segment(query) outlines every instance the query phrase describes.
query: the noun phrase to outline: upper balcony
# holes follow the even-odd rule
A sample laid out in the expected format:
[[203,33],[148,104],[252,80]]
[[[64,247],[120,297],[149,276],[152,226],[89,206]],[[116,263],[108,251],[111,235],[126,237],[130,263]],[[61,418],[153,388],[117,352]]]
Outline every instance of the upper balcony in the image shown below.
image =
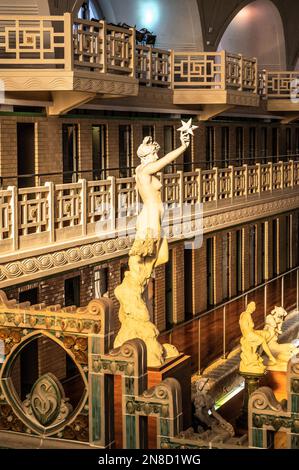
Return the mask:
[[267,110],[273,112],[286,113],[284,121],[286,123],[298,118],[299,110],[299,71],[264,71],[260,73],[261,92],[262,96],[267,100]]
[[33,99],[44,93],[45,100],[54,102],[48,108],[49,114],[58,115],[98,97],[116,100],[120,98],[131,97],[133,106],[143,106],[143,99],[150,102],[153,87],[161,98],[155,98],[155,106],[177,109],[182,105],[199,111],[201,119],[206,119],[214,105],[213,111],[237,105],[258,106],[259,98],[257,87],[257,63],[255,59],[250,59],[223,51],[218,53],[179,53],[136,44],[135,28],[122,28],[102,21],[91,21],[75,19],[71,14],[67,13],[62,16],[0,16],[0,73],[3,89],[7,98]]
[[133,96],[138,94],[138,82],[135,76],[135,33],[134,29],[119,28],[102,21],[97,22],[74,19],[71,14],[67,13],[62,16],[31,17],[27,16],[0,16],[0,74],[2,82],[2,90],[6,92],[26,92],[34,97],[34,92],[52,92],[53,105],[49,108],[49,114],[59,114],[68,110],[91,99],[97,94],[104,96]]
[[199,118],[205,119],[205,114],[213,110],[211,106],[218,107],[219,111],[227,109],[233,106],[259,106],[257,62],[255,58],[246,58],[239,54],[233,54],[222,50],[221,52],[173,53],[173,72],[174,104],[200,104],[204,105],[203,112]]

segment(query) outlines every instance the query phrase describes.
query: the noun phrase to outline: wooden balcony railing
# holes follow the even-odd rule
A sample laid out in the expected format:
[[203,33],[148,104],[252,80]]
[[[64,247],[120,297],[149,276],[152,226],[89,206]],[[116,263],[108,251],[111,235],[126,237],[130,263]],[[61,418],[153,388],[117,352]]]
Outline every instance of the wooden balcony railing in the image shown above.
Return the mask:
[[104,21],[91,21],[76,19],[68,12],[61,16],[0,16],[0,69],[58,70],[90,72],[97,74],[116,74],[139,79],[140,84],[148,86],[195,88],[221,90],[231,89],[257,93],[257,66],[256,59],[250,59],[223,51],[215,53],[200,52],[196,53],[179,53],[135,44],[135,28],[123,28],[109,24]]
[[[107,180],[94,181],[80,180],[76,183],[62,184],[47,183],[43,186],[18,189],[12,186],[0,191],[0,253],[4,254],[18,250],[30,249],[34,246],[46,246],[55,242],[63,242],[77,238],[92,236],[107,238],[115,237],[115,231],[125,219],[130,219],[138,214],[141,205],[136,193],[135,178],[122,178],[108,177]],[[261,164],[205,170],[199,169],[193,172],[179,172],[172,174],[161,174],[163,202],[171,209],[178,208],[178,214],[183,214],[183,208],[186,204],[209,203],[226,200],[229,205],[239,198],[286,190],[299,186],[299,161]]]
[[190,87],[202,90],[225,90],[229,89],[257,93],[258,83],[257,62],[255,58],[249,59],[244,57],[240,54],[232,54],[225,51],[219,52],[201,52],[195,53],[173,52],[173,82],[174,88],[185,88]]
[[107,24],[105,21],[87,21],[73,18],[71,14],[66,13],[62,16],[27,17],[23,16],[0,16],[0,68],[15,68],[54,69],[93,71],[99,73],[109,73],[135,76],[135,28],[127,29]]
[[260,72],[260,76],[259,80],[260,84],[260,92],[265,98],[276,99],[283,99],[294,100],[299,101],[299,71],[265,71]]
[[138,78],[140,84],[150,86],[171,87],[171,51],[163,50],[147,46],[137,45],[136,48],[136,78]]

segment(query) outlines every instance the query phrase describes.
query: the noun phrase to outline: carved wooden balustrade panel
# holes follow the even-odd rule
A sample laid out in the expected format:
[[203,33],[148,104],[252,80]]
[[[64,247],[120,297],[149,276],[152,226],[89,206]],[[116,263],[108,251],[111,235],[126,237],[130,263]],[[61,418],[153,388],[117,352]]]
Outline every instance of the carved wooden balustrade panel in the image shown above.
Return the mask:
[[29,17],[9,16],[0,15],[0,67],[2,68],[8,65],[14,65],[18,68],[22,68],[34,65],[37,68],[41,66],[45,68],[49,66],[64,67],[69,59],[66,55],[65,49],[67,39],[65,33],[65,23],[67,16],[59,16]]
[[261,164],[260,167],[260,187],[262,192],[268,191],[271,190],[272,181],[271,180],[271,174],[270,170],[271,166],[270,164]]
[[73,36],[74,58],[74,67],[86,67],[86,70],[93,70],[104,71],[104,62],[103,58],[104,54],[104,25],[100,22],[81,20],[75,19],[73,25]]
[[218,172],[218,193],[219,199],[226,199],[230,197],[231,197],[231,187],[232,189],[231,180],[231,176],[232,170],[231,168],[228,168],[224,169],[220,169]]
[[215,200],[216,177],[216,171],[214,170],[207,170],[201,172],[202,178],[201,183],[202,187],[202,191],[201,193],[203,202],[211,202]]
[[265,96],[269,98],[284,99],[288,99],[292,98],[298,100],[299,98],[298,84],[299,82],[299,73],[295,71],[276,72],[274,71],[263,71],[263,79],[264,83],[263,88]]
[[248,166],[247,169],[247,194],[254,194],[258,193],[259,189],[259,175],[258,168],[255,164],[254,166]]
[[253,93],[257,93],[258,79],[257,66],[257,62],[255,58],[245,58],[240,54],[234,54],[224,51],[219,52],[183,53],[173,52],[173,80],[174,88],[181,88],[188,87],[197,88],[203,90],[224,90],[228,89],[248,92]]
[[[57,184],[47,183],[43,186],[18,189],[12,186],[0,191],[0,253],[10,253],[32,247],[46,247],[55,242],[70,241],[82,237],[95,235],[101,238],[113,238],[118,230],[135,226],[135,218],[141,209],[142,203],[137,193],[135,177],[121,178],[110,177],[106,180],[94,181],[80,180],[76,183]],[[165,205],[165,214],[178,208],[177,215],[183,218],[185,206],[199,207],[202,202],[208,211],[209,203],[222,201],[231,208],[231,203],[241,198],[262,194],[277,194],[277,191],[285,191],[289,195],[292,189],[297,190],[299,183],[299,162],[290,160],[289,162],[284,162],[250,165],[244,165],[239,167],[215,168],[208,170],[197,169],[191,172],[181,172],[160,174],[162,200]]]
[[225,63],[223,59],[223,55],[220,53],[182,53],[174,52],[173,57],[174,62],[173,65],[173,83],[175,88],[186,87],[190,87],[204,89],[225,89]]
[[245,196],[246,192],[246,172],[244,167],[233,167],[233,179],[234,183],[233,188],[233,197]]
[[8,190],[6,191],[1,191],[0,200],[0,238],[1,242],[8,239],[12,236],[11,229],[12,231],[12,203],[11,205],[12,192]]
[[115,73],[133,75],[135,74],[135,33],[134,28],[126,29],[106,24],[105,27],[105,33],[104,37],[105,41],[106,69],[108,73]]
[[170,87],[171,83],[171,52],[166,50],[159,49],[148,46],[136,45],[136,77],[139,79],[139,83],[148,86],[153,86]]

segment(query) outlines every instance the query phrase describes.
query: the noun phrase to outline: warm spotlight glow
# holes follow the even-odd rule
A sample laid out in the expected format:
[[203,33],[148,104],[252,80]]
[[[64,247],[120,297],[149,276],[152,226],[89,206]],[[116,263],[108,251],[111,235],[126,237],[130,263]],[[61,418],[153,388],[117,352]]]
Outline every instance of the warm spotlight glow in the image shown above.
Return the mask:
[[150,30],[154,28],[154,26],[158,23],[160,12],[158,3],[153,1],[147,2],[142,1],[140,4],[139,15],[139,21],[141,26],[150,29]]

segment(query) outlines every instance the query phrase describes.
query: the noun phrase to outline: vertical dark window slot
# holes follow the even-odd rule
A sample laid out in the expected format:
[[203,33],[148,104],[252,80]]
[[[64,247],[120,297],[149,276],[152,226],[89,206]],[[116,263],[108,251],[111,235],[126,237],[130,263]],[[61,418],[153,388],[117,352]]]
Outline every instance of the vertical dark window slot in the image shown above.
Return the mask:
[[92,153],[93,175],[93,179],[106,179],[107,159],[107,134],[105,125],[93,125],[92,128]]
[[143,138],[147,137],[148,136],[152,137],[153,140],[154,138],[154,126],[152,125],[145,125],[143,126],[142,127],[142,132]]
[[256,226],[255,225],[251,226],[250,225],[249,237],[249,241],[250,247],[249,251],[250,251],[249,255],[250,267],[250,287],[252,287],[255,285],[255,281],[256,277],[255,278],[256,266]]
[[38,378],[38,341],[32,341],[25,346],[22,351],[20,355],[20,364],[21,386],[21,399],[25,400],[27,395],[31,392],[32,386]]
[[292,137],[291,128],[287,127],[286,130],[286,152],[287,156],[293,155],[292,154]]
[[278,249],[277,245],[278,241],[277,230],[278,228],[277,219],[273,219],[272,224],[272,239],[273,243],[272,246],[273,266],[273,275],[274,277],[277,276],[278,272],[278,264],[277,249]]
[[192,250],[190,249],[185,249],[184,252],[184,284],[185,306],[185,319],[191,318],[192,316]]
[[230,251],[229,234],[224,234],[222,238],[222,274],[223,272],[222,281],[222,288],[223,300],[227,299],[229,295],[229,261]]
[[296,127],[295,130],[295,149],[296,157],[298,157],[299,155],[299,127]]
[[[174,148],[174,127],[172,126],[164,126],[164,153],[165,155],[172,151]],[[175,170],[175,162],[173,162],[165,168],[165,172],[170,173],[174,172]]]
[[244,139],[243,134],[244,136],[243,128],[241,127],[237,127],[236,130],[236,164],[238,165],[242,165],[243,163],[243,153]]
[[207,267],[207,303],[208,307],[214,305],[214,239],[209,237],[206,241],[206,251],[207,261],[206,259]]
[[255,163],[256,153],[256,128],[254,127],[250,127],[249,130],[249,164],[253,164]]
[[192,153],[193,139],[191,136],[190,140],[190,144],[183,154],[183,163],[184,163],[183,167],[183,171],[186,172],[192,171],[193,167],[192,162]]
[[262,223],[261,226],[261,270],[261,280],[262,282],[265,281],[265,248],[266,250],[265,241],[265,223]]
[[206,126],[206,157],[207,167],[211,169],[214,165],[214,160],[215,142],[215,138],[214,127],[210,126]]
[[238,293],[242,292],[242,271],[243,273],[242,264],[243,244],[243,237],[242,230],[237,230],[236,235],[236,241],[237,245],[236,254],[236,277],[237,291]]
[[122,282],[125,276],[126,270],[127,272],[129,268],[127,263],[122,263],[124,264],[121,264],[120,272],[121,282]]
[[31,304],[32,305],[38,304],[38,288],[37,287],[29,289],[19,292],[19,303],[25,302],[29,301]]
[[64,290],[65,294],[65,306],[72,306],[74,305],[78,307],[80,306],[80,276],[76,276],[65,280]]
[[273,129],[272,127],[272,156],[273,156],[272,160],[274,163],[277,159],[278,153],[278,128],[274,127]]
[[119,169],[120,177],[127,177],[131,176],[132,168],[132,134],[130,125],[120,125],[119,128]]
[[63,148],[63,182],[68,183],[77,181],[78,177],[78,124],[63,124],[62,128]]
[[285,240],[286,244],[285,248],[286,256],[286,269],[287,271],[290,267],[291,263],[290,249],[291,249],[290,241],[291,225],[291,219],[290,215],[287,215],[285,218]]
[[228,166],[229,162],[229,129],[226,125],[225,127],[221,127],[221,166],[224,167]]
[[18,174],[18,187],[28,187],[35,186],[35,176],[34,178],[35,170],[35,132],[33,123],[17,123],[17,160],[18,168],[17,166]]
[[173,323],[173,279],[172,256],[172,250],[169,250],[169,260],[167,264],[166,262],[165,269],[165,302],[166,322],[167,326],[171,326]]
[[268,142],[268,130],[266,127],[262,127],[261,130],[261,156],[262,160],[261,163],[265,163],[267,162],[267,158],[268,150],[267,152]]

